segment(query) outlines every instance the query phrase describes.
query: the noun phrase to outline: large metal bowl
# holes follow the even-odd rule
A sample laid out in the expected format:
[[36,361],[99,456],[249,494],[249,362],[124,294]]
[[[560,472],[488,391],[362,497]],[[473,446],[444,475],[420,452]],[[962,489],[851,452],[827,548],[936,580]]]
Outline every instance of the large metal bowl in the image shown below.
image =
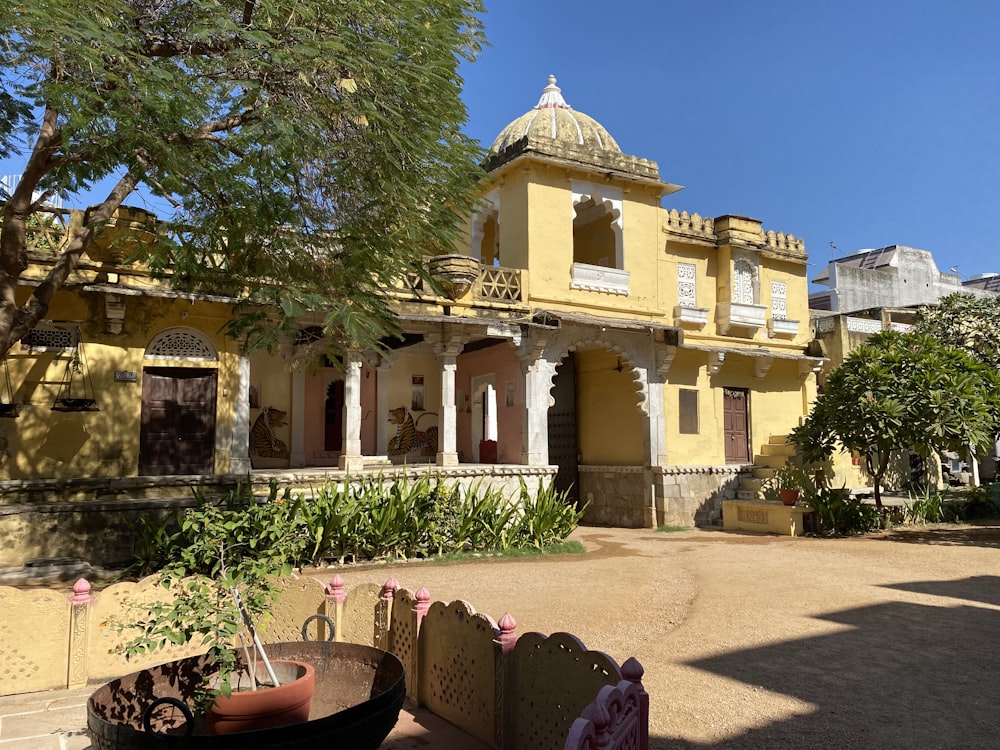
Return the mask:
[[192,657],[138,671],[106,684],[94,692],[88,701],[88,725],[94,750],[135,750],[175,748],[256,750],[260,748],[351,748],[355,750],[376,750],[395,725],[405,696],[404,669],[397,656],[380,649],[354,644],[326,642],[275,643],[266,647],[270,657],[310,662],[316,670],[316,685],[308,721],[280,727],[223,735],[204,735],[204,723],[196,720],[192,726],[182,718],[174,722],[155,718],[148,732],[143,727],[143,717],[150,705],[160,698],[173,698],[185,702],[190,700],[194,687],[200,682],[206,660],[204,656]]

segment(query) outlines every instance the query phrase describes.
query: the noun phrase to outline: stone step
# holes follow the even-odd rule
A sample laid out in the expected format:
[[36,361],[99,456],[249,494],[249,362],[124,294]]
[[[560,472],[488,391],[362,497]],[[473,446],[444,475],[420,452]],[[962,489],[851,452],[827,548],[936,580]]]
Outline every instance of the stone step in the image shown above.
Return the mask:
[[761,451],[762,455],[775,456],[781,456],[788,457],[796,455],[796,449],[794,445],[783,443],[780,444],[770,443],[762,446]]
[[756,464],[759,469],[775,469],[785,465],[789,456],[785,455],[769,455],[761,454],[754,457],[754,464]]
[[789,436],[787,435],[771,435],[768,442],[771,444],[784,444],[788,442]]

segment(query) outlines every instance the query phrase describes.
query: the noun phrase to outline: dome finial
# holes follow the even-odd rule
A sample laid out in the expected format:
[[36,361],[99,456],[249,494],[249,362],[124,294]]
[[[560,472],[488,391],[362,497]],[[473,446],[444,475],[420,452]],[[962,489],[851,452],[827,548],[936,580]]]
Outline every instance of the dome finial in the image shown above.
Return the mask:
[[547,84],[543,91],[540,100],[534,109],[551,109],[555,108],[572,109],[565,101],[561,93],[561,89],[556,84],[556,77],[551,73],[547,79]]

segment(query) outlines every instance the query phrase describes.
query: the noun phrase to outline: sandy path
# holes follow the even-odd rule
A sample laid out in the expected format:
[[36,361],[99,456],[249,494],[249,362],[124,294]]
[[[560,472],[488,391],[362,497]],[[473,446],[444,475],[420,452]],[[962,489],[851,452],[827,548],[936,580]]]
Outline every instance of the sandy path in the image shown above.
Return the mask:
[[393,574],[404,588],[428,587],[434,600],[464,599],[496,619],[508,611],[518,620],[518,632],[567,630],[621,661],[634,654],[646,668],[644,683],[651,696],[651,745],[656,748],[709,747],[762,748],[995,748],[1000,741],[1000,526],[898,532],[877,538],[835,540],[752,536],[704,530],[667,534],[648,531],[582,528],[574,534],[589,549],[586,556],[433,565],[424,563],[345,572],[346,582],[381,581]]

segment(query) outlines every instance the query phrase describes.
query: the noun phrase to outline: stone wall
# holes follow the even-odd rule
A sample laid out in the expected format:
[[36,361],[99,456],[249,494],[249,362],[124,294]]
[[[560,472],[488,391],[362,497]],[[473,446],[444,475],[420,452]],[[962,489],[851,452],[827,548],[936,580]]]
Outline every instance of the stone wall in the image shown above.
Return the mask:
[[658,495],[656,514],[658,525],[682,526],[686,527],[714,525],[721,520],[723,501],[737,498],[740,476],[750,472],[750,466],[688,466],[659,467],[654,470],[654,479]]
[[632,466],[579,466],[580,500],[588,504],[582,523],[633,528],[650,528],[663,525],[690,527],[712,525],[721,520],[723,500],[737,498],[740,474],[749,473],[750,468],[742,466],[682,466],[645,468]]

